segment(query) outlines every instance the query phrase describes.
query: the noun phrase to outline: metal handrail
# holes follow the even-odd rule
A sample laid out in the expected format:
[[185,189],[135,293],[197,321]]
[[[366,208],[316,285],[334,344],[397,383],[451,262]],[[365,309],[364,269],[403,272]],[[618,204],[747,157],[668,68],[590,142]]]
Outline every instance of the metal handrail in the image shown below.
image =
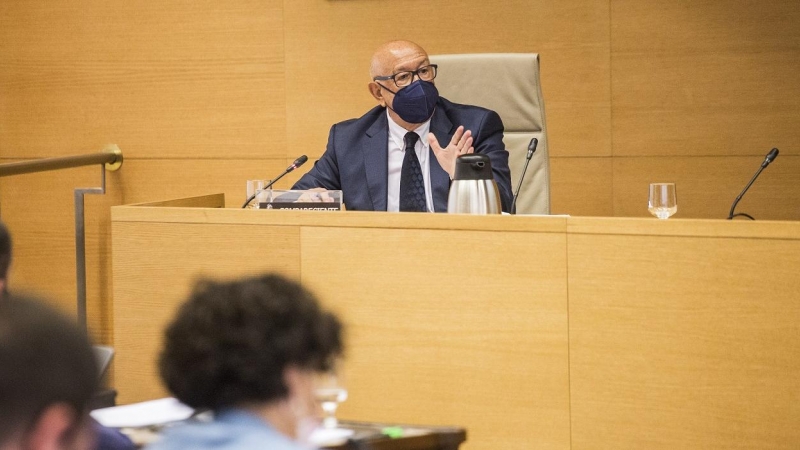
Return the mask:
[[121,150],[115,145],[109,145],[102,152],[72,156],[48,158],[26,161],[0,164],[0,177],[46,171],[100,164],[104,164],[107,171],[116,171],[121,165],[123,161],[123,155]]
[[77,313],[78,323],[87,331],[86,284],[85,226],[84,199],[84,194],[105,194],[105,171],[115,171],[121,167],[123,160],[122,151],[115,145],[108,145],[102,152],[98,153],[73,156],[49,158],[28,161],[0,164],[0,177],[93,165],[102,165],[101,170],[101,186],[92,188],[78,188],[74,189],[76,260]]

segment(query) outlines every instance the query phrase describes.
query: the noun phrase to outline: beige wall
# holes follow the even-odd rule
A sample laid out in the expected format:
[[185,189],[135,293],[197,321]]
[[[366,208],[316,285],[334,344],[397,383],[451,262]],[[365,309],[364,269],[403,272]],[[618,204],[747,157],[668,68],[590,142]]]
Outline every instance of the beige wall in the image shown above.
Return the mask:
[[[679,0],[449,1],[408,0],[401,3],[372,0],[144,1],[97,0],[3,1],[0,5],[0,162],[99,151],[108,143],[117,143],[126,155],[122,169],[108,176],[108,195],[87,197],[89,324],[103,342],[111,338],[109,205],[224,191],[231,207],[242,200],[244,180],[277,173],[299,154],[321,155],[331,123],[360,115],[373,103],[366,90],[368,58],[376,45],[393,38],[411,37],[433,53],[480,52],[540,52],[542,59],[542,80],[551,135],[553,212],[577,215],[645,216],[646,188],[649,181],[675,180],[679,186],[679,218],[721,218],[770,148],[779,147],[782,152],[739,207],[760,219],[800,219],[800,102],[800,86],[796,74],[800,61],[800,4],[796,0],[750,1]],[[10,281],[18,288],[37,289],[72,309],[75,288],[72,188],[99,184],[98,168],[88,168],[0,179],[0,213],[14,234],[18,250]],[[296,175],[281,183],[286,188]]]

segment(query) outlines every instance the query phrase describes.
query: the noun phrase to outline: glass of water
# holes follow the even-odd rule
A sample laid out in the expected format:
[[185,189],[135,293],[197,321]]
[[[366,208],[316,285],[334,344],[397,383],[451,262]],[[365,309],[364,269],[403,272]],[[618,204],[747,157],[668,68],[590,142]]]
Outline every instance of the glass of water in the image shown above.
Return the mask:
[[677,212],[676,188],[674,183],[651,183],[649,186],[649,196],[648,209],[651,214],[660,219],[667,219]]
[[271,180],[247,180],[247,185],[246,198],[249,199],[255,194],[256,194],[255,198],[248,204],[248,208],[254,209],[258,209],[260,203],[269,201],[269,195],[271,188],[266,190],[263,188],[271,182]]
[[314,393],[317,401],[321,406],[324,413],[323,423],[323,427],[327,429],[335,429],[338,425],[338,421],[336,417],[336,413],[339,404],[347,399],[348,393],[343,381],[343,377],[341,373],[333,370],[318,374],[315,380]]

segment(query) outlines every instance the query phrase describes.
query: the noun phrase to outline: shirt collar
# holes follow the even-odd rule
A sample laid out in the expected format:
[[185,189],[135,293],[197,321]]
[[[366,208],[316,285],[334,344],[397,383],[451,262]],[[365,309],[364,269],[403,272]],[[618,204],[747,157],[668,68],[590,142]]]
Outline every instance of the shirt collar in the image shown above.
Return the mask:
[[[389,137],[398,147],[402,149],[405,147],[404,140],[405,136],[408,131],[395,122],[389,113],[388,107],[386,110],[388,119],[389,131]],[[423,148],[427,148],[429,145],[427,138],[430,128],[431,118],[421,124],[416,128],[413,131],[417,133],[420,137],[419,142],[423,143]]]

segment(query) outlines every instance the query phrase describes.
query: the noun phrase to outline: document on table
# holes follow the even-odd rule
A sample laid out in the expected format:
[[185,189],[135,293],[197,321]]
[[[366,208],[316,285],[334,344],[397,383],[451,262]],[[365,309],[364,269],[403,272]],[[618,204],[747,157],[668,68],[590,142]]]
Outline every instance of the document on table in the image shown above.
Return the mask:
[[116,428],[123,428],[128,427],[132,428],[159,425],[188,419],[194,413],[194,409],[180,402],[174,398],[163,398],[155,400],[132,404],[98,409],[91,412],[91,416],[101,424],[107,427]]

